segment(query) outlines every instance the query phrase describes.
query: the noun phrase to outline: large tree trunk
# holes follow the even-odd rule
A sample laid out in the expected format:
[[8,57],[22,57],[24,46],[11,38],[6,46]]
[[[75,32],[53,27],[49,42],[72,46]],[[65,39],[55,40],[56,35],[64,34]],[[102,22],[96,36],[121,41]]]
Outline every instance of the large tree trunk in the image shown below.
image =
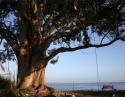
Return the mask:
[[[44,79],[45,75],[45,68],[40,68],[40,69],[36,71],[33,71],[30,73],[29,74],[30,70],[28,70],[21,73],[18,73],[18,82],[20,89],[25,89],[32,88],[36,90],[36,89],[40,88],[41,90],[41,88],[44,89],[45,77]],[[25,75],[24,73],[25,72]]]
[[18,59],[18,71],[17,82],[19,87],[23,89],[30,88],[28,87],[33,87],[35,89],[39,87],[44,87],[44,83],[45,77],[44,79],[45,74],[45,70],[47,62],[47,61],[44,60],[45,55],[44,54],[44,49],[43,51],[44,44],[42,48],[40,39],[42,38],[41,35],[40,30],[40,26],[39,24],[41,15],[39,11],[43,12],[42,11],[42,10],[38,1],[40,0],[30,0],[32,1],[26,0],[19,0],[19,17],[18,17],[20,32],[20,45]]
[[18,70],[17,83],[20,89],[27,89],[32,88],[30,89],[39,90],[37,89],[44,90],[45,88],[45,84],[44,86],[45,80],[45,69],[48,62],[48,60],[45,60],[46,53],[45,52],[46,49],[48,45],[43,42],[42,39],[42,32],[40,31],[41,27],[40,24],[40,20],[42,16],[42,7],[39,3],[39,0],[30,0],[32,1],[26,0],[19,0],[19,17],[18,17],[20,32],[20,46],[18,52],[19,50],[18,61]]
[[31,59],[27,57],[27,58],[23,56],[21,58],[20,56],[18,70],[17,82],[20,89],[26,89],[31,88],[35,90],[40,89],[44,90],[45,88],[45,84],[44,86],[45,80],[45,70],[47,63],[47,61],[38,59],[36,58],[31,58]]

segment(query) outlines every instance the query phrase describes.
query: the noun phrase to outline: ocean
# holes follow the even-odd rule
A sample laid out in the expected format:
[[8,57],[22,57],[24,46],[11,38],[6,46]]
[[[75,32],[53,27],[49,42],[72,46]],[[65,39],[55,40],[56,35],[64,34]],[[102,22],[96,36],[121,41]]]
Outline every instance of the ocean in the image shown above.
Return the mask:
[[113,85],[114,89],[119,90],[125,90],[125,82],[107,82],[105,83],[47,83],[46,85],[50,87],[52,87],[58,90],[66,91],[71,90],[102,90],[103,85]]

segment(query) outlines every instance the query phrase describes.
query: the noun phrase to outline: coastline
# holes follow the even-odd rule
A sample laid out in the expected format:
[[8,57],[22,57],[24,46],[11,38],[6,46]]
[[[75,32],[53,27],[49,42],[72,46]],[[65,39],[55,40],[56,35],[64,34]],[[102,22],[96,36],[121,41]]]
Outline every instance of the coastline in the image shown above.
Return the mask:
[[114,87],[112,88],[118,90],[122,91],[120,90],[125,90],[125,82],[101,82],[100,84],[94,83],[47,83],[46,85],[53,88],[57,90],[66,91],[77,90],[92,91],[96,91],[100,90],[101,91],[103,87],[103,86],[108,85],[112,86],[111,85]]

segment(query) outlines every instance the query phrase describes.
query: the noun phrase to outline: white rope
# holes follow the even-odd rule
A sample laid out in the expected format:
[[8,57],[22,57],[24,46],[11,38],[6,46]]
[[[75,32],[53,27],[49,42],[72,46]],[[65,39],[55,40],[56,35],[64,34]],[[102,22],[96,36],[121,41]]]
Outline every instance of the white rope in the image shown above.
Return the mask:
[[[100,90],[100,79],[99,70],[98,57],[96,47],[94,51],[95,55],[95,62],[97,67],[96,71],[97,69],[96,73],[97,71],[97,82],[98,90]],[[94,42],[95,44],[95,37],[93,33]]]

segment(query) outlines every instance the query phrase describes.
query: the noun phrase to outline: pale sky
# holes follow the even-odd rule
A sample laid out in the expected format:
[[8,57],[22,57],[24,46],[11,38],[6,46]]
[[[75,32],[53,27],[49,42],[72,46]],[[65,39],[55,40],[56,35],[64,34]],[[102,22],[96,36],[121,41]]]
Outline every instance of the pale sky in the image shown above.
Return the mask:
[[[83,50],[81,51],[83,52],[79,51],[61,54],[59,56],[59,60],[55,65],[49,64],[48,65],[46,71],[46,81],[49,82],[97,82],[97,69],[95,53],[95,49],[93,48],[89,49]],[[98,64],[99,76],[99,80],[103,82],[118,82],[120,81],[125,82],[125,42],[118,41],[110,46],[96,49],[98,57]]]
[[[46,69],[46,82],[52,82],[50,83],[57,82],[71,82],[81,83],[97,82],[97,69],[95,53],[95,48],[89,48],[91,49],[87,49],[79,51],[72,52],[60,54],[59,57],[59,61],[55,64],[54,65],[49,63]],[[102,48],[100,48],[96,49],[98,57],[98,64],[99,76],[99,80],[102,82],[125,82],[125,42],[118,41],[113,44],[109,46]],[[10,70],[11,72],[15,73],[17,69],[17,68],[14,62],[9,62]],[[8,62],[4,63],[8,65]],[[0,72],[0,73],[4,73],[4,72]],[[5,68],[7,69],[6,65]],[[1,71],[1,68],[0,70]]]

